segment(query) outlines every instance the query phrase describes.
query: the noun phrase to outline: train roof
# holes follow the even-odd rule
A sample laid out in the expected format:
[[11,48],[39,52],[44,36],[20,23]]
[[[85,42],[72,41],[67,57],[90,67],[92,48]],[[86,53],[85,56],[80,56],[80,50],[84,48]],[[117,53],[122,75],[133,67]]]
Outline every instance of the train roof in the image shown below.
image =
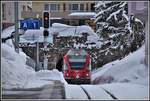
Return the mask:
[[87,52],[83,49],[70,49],[67,53],[67,55],[77,55],[75,54],[82,55],[87,55]]

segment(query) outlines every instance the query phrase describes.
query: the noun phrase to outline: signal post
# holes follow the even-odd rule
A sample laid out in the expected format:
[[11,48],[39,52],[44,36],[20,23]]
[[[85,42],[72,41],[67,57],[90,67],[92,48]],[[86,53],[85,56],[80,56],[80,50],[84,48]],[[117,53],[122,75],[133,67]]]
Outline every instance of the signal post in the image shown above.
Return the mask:
[[48,62],[47,55],[48,47],[47,49],[48,44],[48,40],[47,39],[49,35],[49,30],[48,32],[49,24],[49,15],[50,17],[49,12],[43,12],[43,23],[44,29],[43,33],[44,39],[44,62],[43,60],[44,65],[44,69],[47,70],[48,68]]

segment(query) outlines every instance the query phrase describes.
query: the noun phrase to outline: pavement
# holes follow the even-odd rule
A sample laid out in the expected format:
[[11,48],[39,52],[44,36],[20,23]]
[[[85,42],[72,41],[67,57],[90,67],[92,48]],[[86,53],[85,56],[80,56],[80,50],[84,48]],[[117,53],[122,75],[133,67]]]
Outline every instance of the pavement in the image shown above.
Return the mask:
[[2,99],[65,99],[65,91],[64,84],[59,81],[54,81],[54,84],[46,85],[43,86],[38,88],[22,88],[6,89],[2,89]]

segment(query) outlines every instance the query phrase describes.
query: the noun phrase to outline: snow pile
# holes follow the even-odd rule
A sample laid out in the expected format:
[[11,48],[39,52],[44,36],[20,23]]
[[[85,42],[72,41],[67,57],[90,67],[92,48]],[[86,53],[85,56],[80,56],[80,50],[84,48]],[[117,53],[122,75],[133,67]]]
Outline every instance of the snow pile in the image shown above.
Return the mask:
[[111,84],[95,85],[94,86],[90,85],[82,85],[83,88],[87,91],[91,98],[92,99],[114,99],[106,92],[109,92],[112,96],[113,94],[113,97],[120,100],[131,99],[148,99],[148,86],[136,84],[128,83],[111,83]]
[[83,32],[84,33],[88,33],[88,35],[96,35],[92,28],[91,27],[86,25],[78,26],[72,26],[64,24],[58,23],[53,23],[51,29],[50,27],[50,32],[54,33],[52,32],[57,32],[60,34],[57,36],[81,36]]
[[11,35],[11,33],[15,31],[15,26],[11,26],[3,30],[1,34],[1,38],[5,38]]
[[[24,35],[20,36],[20,43],[31,43],[40,42],[44,42],[44,38],[43,33],[44,29],[36,30],[38,29],[34,30],[36,29],[32,30],[34,29],[30,29],[26,31]],[[53,37],[50,33],[47,39],[47,42],[52,43],[53,43]]]
[[[6,38],[10,36],[11,36],[12,32],[16,31],[15,30],[15,26],[11,26],[3,30],[1,34],[1,38]],[[8,45],[11,47],[14,47],[12,40],[7,40],[6,43]]]
[[[50,34],[49,35],[47,39],[47,40],[49,43],[53,43],[53,35],[54,33],[58,33],[58,36],[65,36],[63,37],[72,36],[77,36],[81,37],[82,35],[82,33],[86,33],[91,36],[96,36],[95,32],[93,30],[90,26],[85,25],[79,26],[72,26],[64,24],[58,23],[54,23],[51,25],[53,26],[48,29]],[[40,29],[36,30],[28,29],[25,33],[25,34],[20,36],[20,43],[28,43],[43,42],[44,40],[43,31],[45,30],[41,27]]]
[[60,81],[65,84],[67,84],[67,83],[64,78],[62,72],[60,72],[56,69],[52,69],[54,70],[41,70],[38,72],[36,72],[36,77],[37,77],[41,80],[56,80]]
[[24,88],[29,88],[40,87],[44,85],[48,85],[53,84],[55,83],[52,81],[57,80],[63,82],[61,83],[67,84],[67,83],[63,77],[63,74],[57,70],[55,69],[51,70],[41,70],[32,74],[28,77],[28,82],[26,84]]
[[94,12],[74,12],[68,15],[71,16],[93,16],[93,17],[97,14]]
[[9,89],[14,88],[30,88],[39,87],[43,86],[47,84],[53,84],[53,80],[58,80],[62,82],[62,83],[66,83],[66,82],[63,77],[63,74],[55,69],[51,71],[49,70],[42,70],[38,72],[36,72],[30,67],[26,65],[26,57],[28,57],[24,53],[20,51],[19,54],[15,52],[14,48],[6,44],[2,44],[2,55],[1,59],[2,75],[2,87],[5,88]]
[[88,99],[87,96],[79,85],[65,85],[65,91],[66,99]]
[[106,89],[108,91],[117,98],[121,100],[124,99],[139,99],[137,100],[142,99],[146,99],[144,100],[148,99],[149,96],[148,91],[148,86],[138,84],[126,83],[110,83],[112,84],[108,84],[100,85],[100,87]]
[[2,44],[2,55],[1,59],[2,73],[2,87],[7,88],[22,87],[20,88],[24,87],[24,85],[27,81],[27,79],[28,75],[29,75],[35,71],[30,70],[32,69],[27,69],[26,66],[26,56],[25,54],[21,52],[18,54],[15,52],[13,48],[5,44]]
[[128,56],[121,60],[117,60],[113,62],[109,63],[105,65],[99,69],[95,71],[93,71],[93,73],[92,77],[93,81],[97,82],[98,83],[104,83],[108,82],[106,83],[115,82],[132,82],[132,83],[148,85],[148,69],[145,65],[144,63],[145,53],[144,55],[145,51],[145,45],[142,46],[142,47],[135,52],[134,53],[130,53]]
[[53,22],[52,27],[70,27],[72,26],[60,23],[54,23]]

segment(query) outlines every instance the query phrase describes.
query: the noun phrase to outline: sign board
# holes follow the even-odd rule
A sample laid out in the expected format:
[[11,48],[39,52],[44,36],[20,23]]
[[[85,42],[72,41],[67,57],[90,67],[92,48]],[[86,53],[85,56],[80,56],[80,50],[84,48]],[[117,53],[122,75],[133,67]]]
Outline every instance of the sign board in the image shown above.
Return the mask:
[[23,19],[25,20],[20,20],[20,29],[41,29],[39,28],[43,25],[42,24],[41,20],[37,19]]

